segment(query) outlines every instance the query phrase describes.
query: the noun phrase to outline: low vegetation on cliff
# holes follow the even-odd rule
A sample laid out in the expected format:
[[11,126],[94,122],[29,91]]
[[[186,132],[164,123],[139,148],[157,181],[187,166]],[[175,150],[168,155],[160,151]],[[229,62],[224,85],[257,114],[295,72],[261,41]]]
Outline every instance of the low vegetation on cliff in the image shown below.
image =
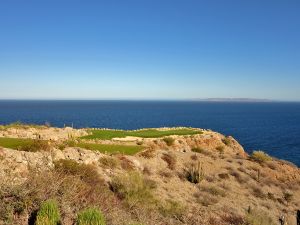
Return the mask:
[[[200,130],[196,133],[180,135],[170,135],[177,130],[166,130],[166,136],[134,139],[103,140],[81,139],[86,133],[80,130],[45,128],[39,131],[45,135],[41,138],[33,132],[39,132],[33,129],[9,128],[1,131],[0,148],[0,224],[64,224],[126,225],[159,224],[248,225],[269,225],[278,224],[279,218],[292,225],[296,223],[296,212],[300,207],[300,169],[289,163],[274,158],[261,151],[254,151],[252,155],[248,155],[235,139],[210,131]],[[34,133],[35,139],[27,138]],[[59,134],[56,140],[53,132]]]

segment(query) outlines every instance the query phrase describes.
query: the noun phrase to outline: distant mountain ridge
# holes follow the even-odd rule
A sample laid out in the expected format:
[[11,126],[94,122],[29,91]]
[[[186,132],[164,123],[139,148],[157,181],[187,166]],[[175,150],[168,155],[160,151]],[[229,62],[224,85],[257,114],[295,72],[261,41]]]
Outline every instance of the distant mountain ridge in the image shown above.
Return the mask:
[[246,98],[207,98],[205,99],[195,99],[195,101],[199,101],[216,102],[276,102],[275,100],[265,99]]

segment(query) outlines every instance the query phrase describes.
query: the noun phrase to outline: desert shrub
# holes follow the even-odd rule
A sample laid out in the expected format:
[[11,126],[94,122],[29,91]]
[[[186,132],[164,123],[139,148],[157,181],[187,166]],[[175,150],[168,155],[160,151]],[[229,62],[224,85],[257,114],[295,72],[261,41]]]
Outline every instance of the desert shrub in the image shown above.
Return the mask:
[[274,225],[278,223],[274,223],[274,221],[268,215],[268,214],[263,211],[259,210],[251,210],[249,211],[248,211],[245,217],[246,223],[246,224],[253,225]]
[[193,156],[192,154],[190,158],[195,161],[198,160],[198,156],[195,154],[193,154]]
[[7,185],[8,184],[0,184],[0,225],[2,221],[5,224],[11,224],[13,223],[13,219],[24,213],[26,209],[26,205],[25,201],[26,197],[26,193],[22,188],[21,186],[12,187]]
[[251,154],[251,158],[255,161],[262,163],[263,162],[271,161],[272,159],[273,158],[269,156],[269,155],[262,151],[253,151],[252,156]]
[[127,171],[134,170],[135,166],[133,162],[126,157],[124,156],[123,156],[119,157],[119,158],[122,169],[127,170]]
[[104,225],[106,224],[104,216],[100,210],[96,208],[88,208],[78,213],[77,217],[76,222],[77,225]]
[[162,157],[161,158],[168,164],[168,168],[171,170],[174,170],[176,166],[176,159],[175,155],[174,155],[170,153],[164,153]]
[[193,163],[187,166],[184,171],[185,171],[185,176],[188,181],[195,184],[200,183],[204,178],[204,173],[202,164],[199,162],[196,164]]
[[155,155],[155,150],[151,149],[149,149],[144,151],[140,153],[139,152],[139,156],[141,156],[148,159],[151,158],[153,158]]
[[160,172],[159,170],[159,175],[166,178],[170,178],[173,177],[173,173],[171,171],[165,170],[161,170]]
[[217,187],[213,186],[202,186],[201,185],[200,190],[208,193],[214,196],[218,196],[225,197],[226,195],[225,191]]
[[229,146],[231,143],[231,141],[229,137],[226,137],[222,139],[222,142],[227,146]]
[[292,201],[293,198],[293,194],[289,192],[284,192],[283,195],[284,200],[288,203]]
[[144,166],[143,170],[143,174],[150,176],[152,174],[151,170],[148,166]]
[[195,147],[191,149],[192,152],[201,153],[203,153],[205,150],[203,148],[197,147]]
[[230,174],[231,176],[235,177],[235,178],[240,184],[247,183],[249,180],[249,178],[245,176],[241,175],[242,174],[236,171],[231,171]]
[[234,214],[230,213],[232,214],[227,214],[221,215],[221,219],[223,223],[221,224],[225,224],[236,225],[246,225],[245,222],[245,221],[244,217],[243,217],[239,215]]
[[49,151],[51,148],[51,146],[47,141],[43,140],[33,140],[33,141],[20,147],[19,150],[24,151],[32,152],[43,151]]
[[100,175],[99,175],[95,166],[91,165],[80,164],[72,160],[68,160],[62,159],[61,160],[54,162],[56,170],[63,173],[67,175],[77,176],[82,180],[87,183],[93,186],[103,185],[105,183],[104,182]]
[[35,225],[56,225],[60,224],[60,215],[58,206],[56,201],[51,199],[44,202],[43,202],[37,214]]
[[209,194],[205,194],[200,192],[194,194],[194,197],[196,197],[197,202],[201,204],[203,206],[208,207],[209,205],[213,205],[219,202],[218,198]]
[[277,163],[273,161],[270,161],[266,163],[269,168],[273,170],[277,170],[278,168],[278,164]]
[[136,144],[139,145],[143,145],[143,141],[137,141]]
[[100,163],[103,167],[112,169],[118,167],[119,165],[119,161],[115,158],[111,156],[103,156],[105,157],[101,157],[99,160]]
[[252,186],[253,195],[258,198],[265,199],[266,197],[266,195],[263,191],[261,187],[257,186]]
[[154,204],[155,200],[153,196],[151,187],[139,173],[134,171],[132,172],[128,172],[127,174],[123,175],[115,176],[112,180],[110,184],[111,190],[121,199],[125,200],[129,207],[132,207],[140,205],[146,205],[150,206]]
[[219,153],[223,154],[224,152],[225,147],[223,146],[218,146],[217,145],[216,150],[220,152]]
[[238,168],[238,169],[240,172],[247,173],[247,170],[245,168],[241,167]]
[[166,146],[172,146],[174,144],[175,140],[173,138],[169,137],[165,137],[164,139],[163,137],[163,141],[168,145]]
[[222,179],[229,179],[229,174],[227,173],[221,173],[217,175]]
[[169,216],[177,218],[183,217],[182,216],[184,212],[184,208],[182,204],[176,201],[172,200],[167,200],[166,202],[159,207],[161,213],[165,216]]

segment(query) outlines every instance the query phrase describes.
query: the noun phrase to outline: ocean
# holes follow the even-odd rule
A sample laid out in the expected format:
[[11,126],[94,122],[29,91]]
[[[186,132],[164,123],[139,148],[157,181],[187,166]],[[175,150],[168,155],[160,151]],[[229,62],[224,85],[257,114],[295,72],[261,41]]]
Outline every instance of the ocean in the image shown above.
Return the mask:
[[170,127],[183,126],[210,129],[227,135],[231,135],[237,139],[249,153],[254,150],[262,150],[277,158],[288,160],[299,166],[300,166],[300,103],[282,103],[276,102],[254,103],[224,102],[169,101],[81,101],[32,101],[0,100],[0,124],[7,124],[18,121],[26,123],[43,124],[47,122],[54,126],[60,127],[72,125],[77,128],[88,127],[92,127],[126,129],[133,129],[159,127]]

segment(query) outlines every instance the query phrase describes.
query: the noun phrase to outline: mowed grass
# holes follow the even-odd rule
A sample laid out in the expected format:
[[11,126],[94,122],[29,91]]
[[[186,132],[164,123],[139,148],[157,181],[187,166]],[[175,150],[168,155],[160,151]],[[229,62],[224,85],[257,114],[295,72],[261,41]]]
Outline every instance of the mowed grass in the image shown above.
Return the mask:
[[0,146],[5,148],[9,148],[17,150],[25,146],[27,146],[33,143],[33,140],[31,139],[12,138],[0,137]]
[[120,153],[128,155],[133,155],[138,152],[142,150],[143,148],[142,146],[128,145],[120,145],[102,144],[84,143],[81,142],[81,143],[76,144],[75,146],[90,150],[102,152],[101,153],[113,154]]
[[82,139],[96,139],[109,140],[113,138],[123,138],[129,136],[147,138],[156,138],[168,136],[173,135],[190,135],[199,134],[203,133],[199,130],[190,129],[186,128],[187,129],[183,129],[163,130],[163,131],[155,129],[148,129],[135,131],[125,130],[92,130],[88,131],[92,134],[85,136],[83,136]]

